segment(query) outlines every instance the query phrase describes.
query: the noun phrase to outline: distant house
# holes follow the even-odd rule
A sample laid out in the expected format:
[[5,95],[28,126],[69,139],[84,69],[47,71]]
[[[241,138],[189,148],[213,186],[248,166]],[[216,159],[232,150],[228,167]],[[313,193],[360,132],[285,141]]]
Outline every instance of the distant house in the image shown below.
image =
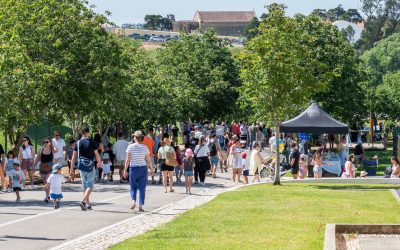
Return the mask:
[[218,35],[225,36],[233,36],[237,37],[244,36],[246,28],[250,22],[257,14],[253,11],[197,11],[193,19],[193,20],[178,21],[174,23],[174,31],[179,32],[183,31],[189,33],[197,31],[202,32],[210,28],[214,29]]

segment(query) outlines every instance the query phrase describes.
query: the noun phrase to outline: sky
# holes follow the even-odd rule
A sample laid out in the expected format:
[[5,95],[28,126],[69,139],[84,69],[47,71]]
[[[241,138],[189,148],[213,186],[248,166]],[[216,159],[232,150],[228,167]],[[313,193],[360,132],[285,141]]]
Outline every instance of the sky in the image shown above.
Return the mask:
[[192,20],[194,15],[197,10],[216,11],[233,11],[246,10],[248,11],[255,10],[259,17],[264,11],[264,6],[273,3],[283,3],[288,7],[287,14],[291,16],[296,13],[308,14],[314,9],[330,9],[342,4],[345,9],[354,8],[359,9],[360,5],[360,0],[149,0],[145,1],[141,0],[89,0],[89,3],[96,6],[95,11],[103,14],[106,10],[111,11],[112,15],[109,19],[113,22],[118,25],[125,23],[143,23],[144,16],[147,14],[160,14],[165,17],[168,14],[175,14],[176,20]]

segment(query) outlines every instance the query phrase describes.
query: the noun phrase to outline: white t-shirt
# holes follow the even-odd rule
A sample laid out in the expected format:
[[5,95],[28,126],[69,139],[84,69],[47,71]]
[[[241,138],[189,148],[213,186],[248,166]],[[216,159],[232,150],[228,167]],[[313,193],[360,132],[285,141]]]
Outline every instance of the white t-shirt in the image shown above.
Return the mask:
[[21,145],[20,150],[22,154],[22,159],[33,159],[32,152],[32,148],[29,144],[24,150]]
[[64,182],[65,184],[66,179],[63,175],[57,174],[51,174],[48,179],[47,182],[49,183],[50,187],[50,193],[53,194],[60,194],[62,193],[61,188],[61,186]]
[[194,153],[195,153],[197,157],[204,157],[208,156],[208,155],[210,152],[208,145],[204,144],[202,146],[198,145],[195,148]]
[[113,146],[113,152],[117,161],[125,161],[126,159],[126,154],[129,143],[128,141],[122,139],[118,139]]
[[53,137],[52,142],[53,146],[57,149],[57,151],[54,155],[55,160],[56,159],[59,158],[63,158],[64,156],[64,147],[66,147],[66,143],[65,143],[64,139],[60,138],[57,140],[54,138]]
[[151,153],[150,152],[147,146],[143,144],[133,143],[135,144],[129,144],[128,149],[127,147],[126,153],[130,153],[131,157],[130,164],[129,166],[132,167],[136,167],[147,166],[146,155],[148,155]]

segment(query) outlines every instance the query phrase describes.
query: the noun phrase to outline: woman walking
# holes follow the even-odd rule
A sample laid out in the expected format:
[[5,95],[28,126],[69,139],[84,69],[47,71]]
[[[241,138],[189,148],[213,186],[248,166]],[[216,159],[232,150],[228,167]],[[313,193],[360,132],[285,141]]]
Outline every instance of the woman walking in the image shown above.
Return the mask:
[[199,177],[200,181],[200,185],[205,185],[205,180],[206,172],[211,169],[211,165],[208,157],[210,153],[209,147],[208,147],[205,142],[205,138],[202,134],[199,139],[199,143],[196,147],[194,151],[194,155],[195,154],[197,159],[197,163],[196,167],[198,168]]
[[173,186],[173,182],[174,164],[172,163],[176,158],[175,150],[174,149],[171,145],[171,141],[168,133],[164,133],[162,141],[161,146],[158,152],[158,157],[161,168],[163,180],[163,184],[165,191],[166,194],[167,192],[167,179],[168,177],[169,181],[170,192],[174,192]]
[[127,154],[125,163],[124,176],[126,179],[128,176],[128,166],[129,168],[129,174],[130,192],[133,203],[131,207],[132,211],[136,206],[137,202],[137,192],[139,189],[139,212],[144,212],[143,207],[145,199],[145,194],[148,176],[148,168],[150,171],[152,177],[153,175],[153,163],[150,157],[150,152],[147,146],[143,144],[144,136],[141,131],[136,131],[133,135],[133,140],[126,150]]
[[[35,173],[34,164],[34,158],[35,154],[33,146],[29,137],[28,136],[24,136],[22,141],[22,145],[19,150],[19,155],[18,157],[21,162],[21,169],[26,177],[30,176],[29,177],[30,183],[30,189],[33,190],[34,188],[34,171]],[[22,188],[23,189],[25,189],[25,183],[24,181]]]
[[[43,140],[43,146],[38,155],[35,162],[35,167],[39,162],[40,175],[42,179],[43,184],[45,185],[47,184],[47,180],[51,173],[52,169],[54,155],[57,151],[57,150],[52,144],[52,140],[48,137]],[[49,188],[45,188],[45,193],[46,195],[44,200],[47,204],[48,203],[50,199],[49,194]]]
[[236,175],[237,177],[237,183],[241,182],[240,181],[241,172],[242,168],[242,154],[241,156],[242,151],[240,146],[240,141],[237,137],[235,140],[235,142],[231,147],[230,152],[232,159],[232,165],[233,171],[232,178],[234,183],[236,183]]

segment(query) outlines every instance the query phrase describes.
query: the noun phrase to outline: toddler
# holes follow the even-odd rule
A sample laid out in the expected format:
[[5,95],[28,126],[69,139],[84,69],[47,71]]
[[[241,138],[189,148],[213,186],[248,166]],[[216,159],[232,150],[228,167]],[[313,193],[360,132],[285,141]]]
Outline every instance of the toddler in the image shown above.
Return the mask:
[[244,181],[244,184],[248,184],[248,180],[249,172],[250,169],[249,164],[246,163],[247,154],[244,151],[242,154],[242,165]]
[[104,181],[106,176],[107,178],[107,182],[110,182],[111,180],[111,168],[112,164],[110,160],[110,157],[108,153],[104,153],[103,156],[103,179]]
[[185,153],[185,157],[183,160],[183,166],[184,170],[185,182],[186,193],[187,193],[191,194],[191,190],[193,175],[194,168],[195,166],[195,162],[193,156],[193,151],[189,148],[187,148]]
[[15,156],[14,152],[13,151],[9,151],[7,154],[7,158],[5,164],[5,170],[6,176],[8,179],[8,192],[12,192],[12,177],[10,175],[12,170],[14,170],[13,164]]
[[66,182],[68,180],[62,175],[61,174],[61,170],[62,166],[58,164],[54,164],[52,168],[52,172],[47,181],[46,188],[46,189],[50,188],[50,197],[53,201],[54,206],[54,210],[59,208],[61,204],[61,200],[63,197],[61,189],[62,184]]
[[25,176],[23,172],[20,168],[20,163],[16,158],[13,162],[13,170],[9,172],[9,176],[12,180],[12,188],[14,192],[15,192],[17,197],[16,202],[20,202],[20,191],[22,190],[21,188],[23,184],[25,181]]

